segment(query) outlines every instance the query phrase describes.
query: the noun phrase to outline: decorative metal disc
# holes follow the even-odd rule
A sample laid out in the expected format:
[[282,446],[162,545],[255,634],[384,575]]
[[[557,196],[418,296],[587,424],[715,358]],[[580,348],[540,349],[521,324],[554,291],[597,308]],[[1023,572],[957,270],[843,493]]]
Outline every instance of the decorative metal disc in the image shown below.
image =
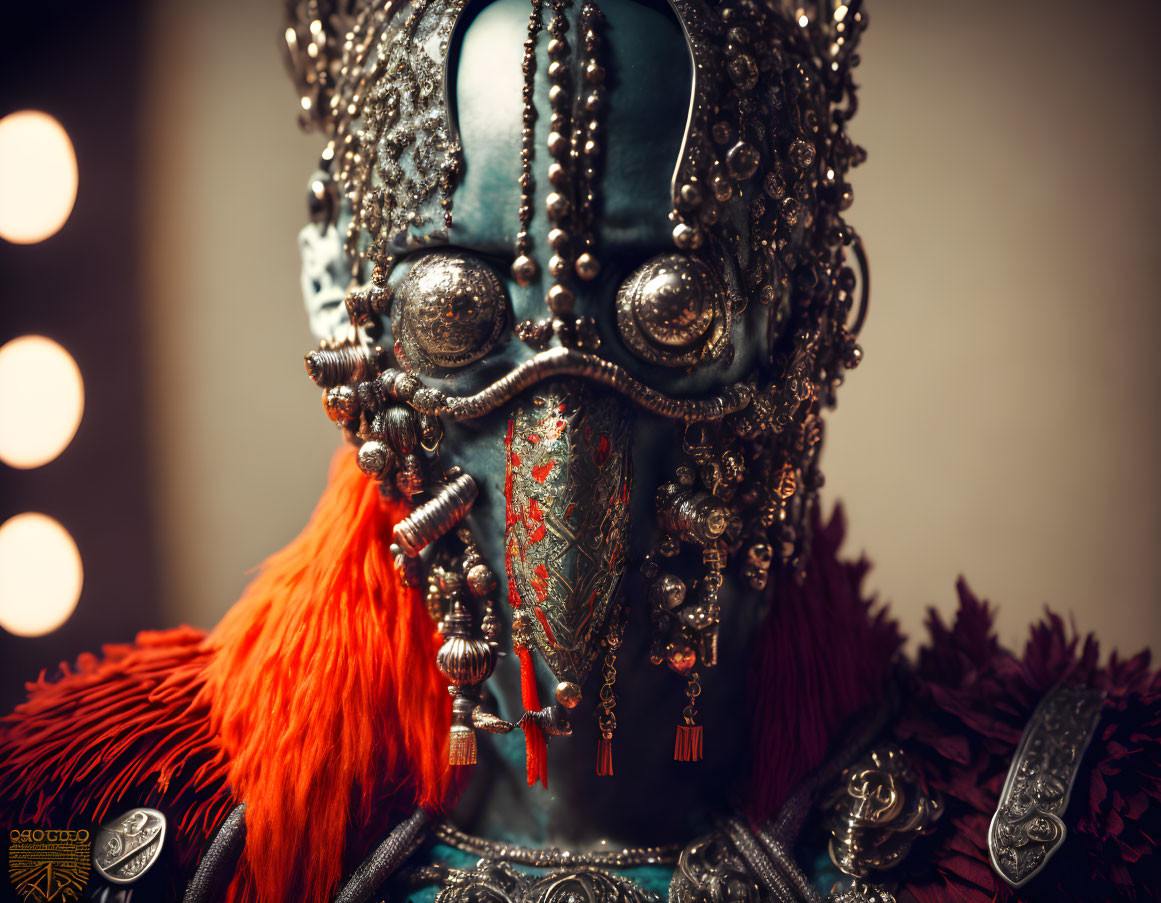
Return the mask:
[[395,290],[392,330],[403,358],[410,366],[423,370],[460,367],[479,359],[494,347],[508,322],[507,294],[500,278],[487,264],[469,255],[453,252],[434,252],[418,260]]
[[690,367],[704,358],[716,355],[722,348],[731,326],[732,310],[727,295],[708,266],[699,260],[682,254],[670,253],[655,257],[636,269],[619,289],[616,301],[616,314],[618,329],[624,342],[634,355],[647,362],[669,367]]
[[166,827],[166,819],[162,811],[146,808],[134,808],[113,819],[106,821],[97,831],[94,844],[94,865],[98,873],[108,881],[118,884],[130,884],[139,879],[159,858],[164,842]]

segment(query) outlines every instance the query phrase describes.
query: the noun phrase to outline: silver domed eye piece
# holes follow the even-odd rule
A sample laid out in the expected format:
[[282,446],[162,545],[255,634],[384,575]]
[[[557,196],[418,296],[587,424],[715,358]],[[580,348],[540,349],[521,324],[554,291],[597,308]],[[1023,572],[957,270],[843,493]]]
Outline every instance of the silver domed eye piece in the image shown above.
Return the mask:
[[418,259],[395,290],[392,314],[393,334],[406,365],[424,371],[462,367],[481,358],[493,348],[502,335],[508,320],[508,298],[503,282],[491,267],[470,255],[452,251],[439,251]]
[[721,351],[728,337],[732,321],[732,306],[724,288],[708,266],[697,258],[675,253],[667,253],[650,259],[635,270],[622,285],[616,297],[616,320],[621,337],[633,354],[646,362],[674,368],[688,368]]

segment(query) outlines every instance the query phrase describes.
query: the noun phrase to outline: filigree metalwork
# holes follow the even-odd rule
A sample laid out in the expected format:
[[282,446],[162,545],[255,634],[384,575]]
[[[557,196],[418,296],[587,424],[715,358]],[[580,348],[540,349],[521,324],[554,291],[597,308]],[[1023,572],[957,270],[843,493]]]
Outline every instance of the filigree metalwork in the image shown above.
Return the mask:
[[560,869],[539,878],[522,874],[506,863],[483,859],[474,870],[446,869],[442,890],[435,896],[436,903],[661,903],[661,898],[614,874],[589,866],[572,866]]
[[677,867],[670,885],[669,895],[671,903],[716,903],[727,900],[733,903],[760,903],[762,897],[757,880],[744,859],[725,834],[716,832],[687,846],[679,855]]
[[565,383],[548,383],[516,406],[509,422],[507,444],[505,563],[509,581],[510,600],[530,626],[532,642],[558,679],[581,685],[600,653],[599,641],[606,630],[625,563],[628,542],[631,428],[623,405],[613,396],[596,394]]
[[435,826],[434,836],[441,842],[460,850],[482,858],[513,863],[535,868],[558,868],[564,866],[585,866],[610,869],[675,862],[680,852],[680,845],[649,846],[585,852],[566,850],[554,847],[534,848],[502,843],[468,834],[448,822],[443,822]]
[[898,747],[886,746],[874,750],[843,772],[838,786],[828,798],[826,824],[831,834],[829,849],[831,860],[843,873],[862,879],[874,871],[882,871],[897,865],[908,853],[918,837],[931,831],[944,810],[940,797],[924,788],[917,772]]
[[398,251],[445,241],[451,218],[452,195],[462,170],[459,138],[450,116],[446,67],[451,36],[464,6],[464,0],[417,0],[405,9],[393,0],[360,16],[350,35],[332,104],[336,132],[333,169],[344,194],[351,201],[353,214],[345,240],[346,253],[358,272],[362,259],[381,269],[384,279]]
[[988,842],[992,865],[1008,884],[1018,889],[1035,876],[1064,842],[1067,831],[1062,819],[1085,752],[1096,730],[1105,696],[1103,691],[1081,687],[1059,686],[1048,693],[1038,706],[1024,732],[1011,766],[989,829]]
[[[447,822],[435,826],[434,836],[439,842],[481,858],[481,867],[473,872],[463,872],[440,865],[416,867],[406,874],[410,885],[440,883],[449,894],[444,900],[453,903],[466,899],[458,895],[470,886],[477,893],[476,900],[523,901],[570,898],[540,896],[541,891],[571,892],[573,902],[601,900],[658,900],[652,893],[636,898],[628,882],[602,871],[665,863],[675,864],[667,898],[674,903],[817,903],[821,898],[781,844],[764,828],[753,828],[742,818],[729,818],[716,830],[684,846],[644,847],[595,852],[518,847],[469,835]],[[522,874],[512,866],[559,870],[541,879]],[[620,886],[609,885],[604,879],[613,878]]]
[[93,861],[97,872],[105,879],[116,884],[130,884],[136,881],[157,862],[163,848],[166,830],[166,818],[159,810],[147,808],[134,808],[102,824],[95,835]]

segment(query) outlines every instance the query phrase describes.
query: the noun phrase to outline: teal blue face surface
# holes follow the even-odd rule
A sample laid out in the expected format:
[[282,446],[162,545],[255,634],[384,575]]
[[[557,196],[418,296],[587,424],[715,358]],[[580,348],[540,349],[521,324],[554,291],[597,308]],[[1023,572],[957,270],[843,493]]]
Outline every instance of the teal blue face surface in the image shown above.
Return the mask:
[[[680,396],[705,394],[746,377],[765,350],[767,309],[757,305],[735,317],[721,354],[707,357],[694,366],[666,367],[645,361],[628,347],[618,330],[614,305],[619,287],[647,260],[676,251],[671,234],[672,178],[686,128],[692,85],[690,52],[679,21],[666,4],[623,1],[603,4],[607,102],[600,116],[601,145],[595,229],[600,275],[588,282],[573,278],[576,316],[593,320],[600,338],[599,355],[624,367],[631,375],[667,393]],[[538,273],[528,286],[519,286],[510,274],[520,222],[523,58],[531,7],[527,0],[501,0],[484,6],[470,6],[457,29],[448,66],[450,114],[463,146],[463,176],[454,194],[448,246],[485,260],[503,281],[509,320],[499,340],[483,357],[464,366],[438,369],[429,383],[454,393],[477,392],[537,353],[512,333],[516,322],[550,317],[544,298],[554,281],[547,271],[550,255],[545,199],[553,189],[546,175],[551,158],[546,148],[550,116],[547,40],[552,7],[542,9],[533,99],[536,109],[533,143],[530,236]],[[390,283],[398,288],[412,265],[430,251],[411,251],[395,268]],[[568,33],[576,44],[575,22]]]
[[[456,29],[448,65],[449,114],[462,146],[463,171],[454,195],[447,246],[408,251],[391,273],[398,336],[386,322],[383,344],[392,343],[405,359],[411,350],[404,310],[422,307],[421,274],[450,251],[488,265],[501,284],[507,320],[501,335],[483,356],[458,366],[419,367],[424,382],[456,396],[480,392],[541,351],[516,337],[515,324],[550,317],[545,298],[551,286],[546,199],[553,190],[546,173],[552,160],[547,147],[551,116],[548,41],[553,8],[546,2],[541,12],[532,97],[536,110],[532,142],[529,236],[538,272],[528,285],[518,285],[511,272],[520,227],[522,130],[525,118],[523,62],[532,6],[527,0],[500,0],[484,5],[470,5]],[[627,344],[617,324],[617,292],[640,266],[661,255],[674,255],[672,181],[687,126],[692,88],[692,56],[680,22],[665,2],[602,2],[606,102],[599,117],[601,145],[594,232],[600,272],[592,281],[570,279],[576,294],[574,314],[594,321],[601,341],[595,352],[645,384],[675,397],[701,397],[748,377],[766,352],[768,307],[755,303],[735,315],[722,352],[685,367],[668,367],[646,361]],[[644,554],[653,538],[654,490],[681,457],[684,423],[636,412],[625,399],[617,399],[631,425],[623,432],[631,465],[626,511],[613,521],[629,524],[627,546],[611,559],[570,545],[557,562],[563,584],[582,587],[595,585],[598,572],[615,583]],[[510,482],[505,437],[528,405],[549,394],[546,386],[536,386],[495,412],[475,420],[445,423],[440,453],[443,466],[460,465],[481,487],[469,519],[487,559],[498,564],[511,557],[512,532],[506,518],[505,482]],[[591,455],[585,437],[574,436],[556,466]],[[544,613],[560,636],[574,626],[543,602]],[[568,37],[575,54],[579,39],[575,18],[580,3],[572,4]],[[501,667],[492,683],[498,686],[515,679]],[[588,641],[579,644],[573,660],[584,659]],[[514,683],[500,703],[519,698]],[[448,317],[464,323],[464,311],[448,311]],[[717,267],[736,267],[735,260],[718,259]],[[721,251],[706,247],[699,252],[708,257]],[[552,686],[556,679],[545,673],[543,683]]]
[[[688,457],[686,423],[680,416],[659,416],[635,407],[620,380],[611,387],[574,372],[539,379],[477,417],[439,417],[439,438],[431,466],[438,472],[460,467],[479,489],[466,523],[500,582],[498,598],[521,601],[498,612],[510,633],[519,617],[540,653],[533,658],[543,703],[550,702],[558,680],[580,684],[584,697],[569,719],[592,730],[600,642],[622,601],[634,611],[625,633],[625,650],[647,669],[632,681],[640,696],[622,703],[629,723],[650,724],[659,716],[647,707],[673,690],[673,673],[649,664],[651,642],[639,564],[657,540],[656,492]],[[569,279],[576,296],[572,314],[593,323],[600,343],[581,346],[584,354],[607,362],[645,387],[676,399],[704,399],[752,377],[768,356],[769,307],[723,289],[743,283],[735,256],[711,242],[683,257],[673,239],[673,178],[686,134],[693,91],[691,51],[681,24],[665,0],[603,0],[602,57],[606,101],[599,115],[599,154],[592,233],[601,270],[594,279]],[[535,50],[528,231],[537,275],[522,286],[511,274],[521,222],[525,44],[533,5],[527,0],[497,0],[467,7],[451,41],[446,75],[450,121],[462,148],[462,171],[454,192],[448,231],[411,236],[424,246],[401,249],[389,276],[393,306],[377,342],[394,353],[396,367],[414,371],[426,386],[459,397],[482,392],[545,352],[545,346],[526,343],[516,333],[517,323],[551,318],[545,298],[555,281],[550,274],[548,144],[551,116],[548,42],[553,5],[544,2]],[[634,348],[618,318],[618,296],[626,285],[640,285],[643,267],[661,256],[696,262],[719,281],[729,306],[714,353],[667,367]],[[720,594],[722,649],[745,647],[757,608],[728,576]],[[524,712],[518,662],[512,655],[497,663],[487,707],[511,722]],[[578,2],[568,5],[569,35],[576,61]],[[727,674],[742,667],[746,658],[723,655],[716,672]],[[488,741],[518,758],[523,748],[516,737]],[[749,247],[746,222],[730,224],[739,246]],[[344,235],[352,215],[350,203],[340,213],[338,231]],[[677,304],[664,315],[678,322],[683,312]],[[542,528],[531,522],[533,511],[545,513]],[[546,348],[559,350],[559,337],[550,335]]]

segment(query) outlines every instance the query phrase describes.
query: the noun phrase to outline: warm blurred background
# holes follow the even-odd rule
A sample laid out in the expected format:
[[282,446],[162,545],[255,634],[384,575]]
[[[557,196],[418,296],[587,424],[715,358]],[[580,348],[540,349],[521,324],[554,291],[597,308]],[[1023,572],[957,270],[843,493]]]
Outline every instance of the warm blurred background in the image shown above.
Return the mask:
[[[40,668],[151,626],[212,625],[242,590],[248,570],[295,535],[319,494],[336,437],[300,364],[310,344],[298,288],[296,232],[306,218],[305,187],[322,142],[296,130],[296,99],[280,62],[281,3],[273,0],[93,4],[66,0],[5,6],[6,46],[0,62],[0,496],[0,701],[6,709]],[[1046,602],[1127,653],[1161,641],[1161,372],[1154,349],[1161,331],[1161,216],[1159,63],[1148,42],[1161,30],[1161,5],[1151,2],[870,1],[856,137],[870,149],[870,162],[856,174],[853,217],[870,251],[875,284],[863,364],[845,387],[826,442],[827,500],[845,499],[852,551],[866,550],[877,563],[869,581],[914,633],[928,605],[950,610],[958,573],[999,606],[1002,639],[1017,644]]]

